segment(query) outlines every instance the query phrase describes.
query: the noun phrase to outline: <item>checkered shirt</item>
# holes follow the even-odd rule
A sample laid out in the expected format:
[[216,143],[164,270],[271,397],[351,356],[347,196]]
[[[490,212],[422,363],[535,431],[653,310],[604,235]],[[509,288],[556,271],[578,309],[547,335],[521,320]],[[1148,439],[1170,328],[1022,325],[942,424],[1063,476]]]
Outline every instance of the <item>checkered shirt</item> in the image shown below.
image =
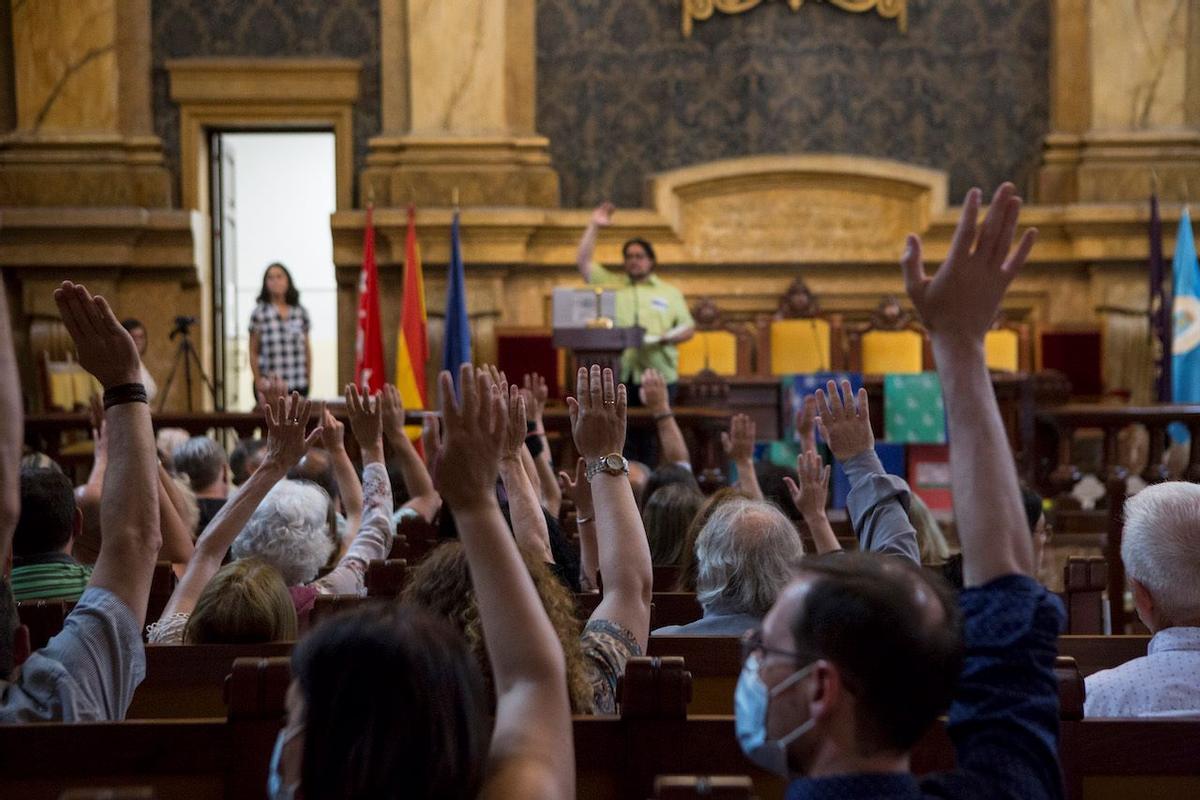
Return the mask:
[[259,303],[251,315],[250,332],[259,334],[259,369],[262,376],[277,375],[286,382],[289,389],[308,389],[308,368],[305,341],[310,329],[310,322],[306,310],[301,306],[289,306],[288,319],[283,319],[273,304]]

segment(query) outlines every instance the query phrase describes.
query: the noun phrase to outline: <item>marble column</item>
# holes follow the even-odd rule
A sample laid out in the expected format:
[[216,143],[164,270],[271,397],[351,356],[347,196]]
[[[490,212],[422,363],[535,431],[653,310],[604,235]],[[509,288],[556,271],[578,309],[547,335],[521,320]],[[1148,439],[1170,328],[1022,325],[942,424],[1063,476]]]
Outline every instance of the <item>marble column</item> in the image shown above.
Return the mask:
[[422,206],[448,206],[456,188],[461,205],[557,207],[559,200],[558,176],[550,165],[547,139],[535,132],[536,41],[534,0],[462,0],[450,4],[439,0],[381,0],[381,65],[383,133],[370,141],[370,152],[361,182],[362,200],[373,197],[377,205],[401,206],[413,201]]
[[1179,201],[1200,196],[1200,0],[1055,0],[1052,64],[1052,132],[1046,136],[1044,164],[1039,173],[1038,200],[1053,203],[1143,200],[1149,193],[1156,176],[1160,198]]
[[150,0],[16,0],[7,11],[11,34],[10,118],[0,141],[0,206],[116,206],[169,207],[171,199],[169,175],[163,164],[161,143],[153,133],[150,102]]

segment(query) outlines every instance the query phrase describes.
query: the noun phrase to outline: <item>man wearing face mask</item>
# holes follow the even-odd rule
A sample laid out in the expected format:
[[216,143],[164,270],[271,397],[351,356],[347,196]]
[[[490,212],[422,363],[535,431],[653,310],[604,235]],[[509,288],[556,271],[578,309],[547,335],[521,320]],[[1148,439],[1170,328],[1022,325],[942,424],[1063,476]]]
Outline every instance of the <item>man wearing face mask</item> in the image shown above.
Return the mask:
[[[1057,756],[1058,699],[1053,665],[1064,616],[1061,603],[1032,578],[1034,559],[1014,465],[985,362],[983,340],[1006,289],[1030,251],[1035,233],[1029,230],[1012,250],[1020,203],[1011,184],[1002,185],[977,231],[980,192],[970,191],[946,261],[931,280],[924,275],[919,238],[910,235],[902,262],[907,290],[929,330],[943,387],[950,439],[956,527],[962,545],[965,589],[958,599],[908,562],[867,553],[806,560],[766,617],[763,627],[745,640],[745,661],[735,695],[737,735],[747,757],[766,769],[793,778],[787,798],[1062,797],[1062,785]],[[958,769],[917,779],[908,770],[911,749],[946,707]]]

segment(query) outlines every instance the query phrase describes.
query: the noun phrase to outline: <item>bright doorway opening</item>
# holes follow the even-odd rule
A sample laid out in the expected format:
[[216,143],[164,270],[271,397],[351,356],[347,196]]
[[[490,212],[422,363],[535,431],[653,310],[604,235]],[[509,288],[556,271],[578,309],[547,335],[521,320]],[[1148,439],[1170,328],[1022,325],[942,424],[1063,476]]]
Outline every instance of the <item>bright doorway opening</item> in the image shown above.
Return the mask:
[[311,398],[339,397],[337,382],[337,293],[329,218],[336,206],[335,139],[331,131],[273,132],[213,131],[210,135],[213,236],[213,322],[214,372],[218,376],[217,407],[232,411],[251,411],[256,405],[249,359],[249,323],[268,265],[279,261],[289,269],[311,322],[312,372]]

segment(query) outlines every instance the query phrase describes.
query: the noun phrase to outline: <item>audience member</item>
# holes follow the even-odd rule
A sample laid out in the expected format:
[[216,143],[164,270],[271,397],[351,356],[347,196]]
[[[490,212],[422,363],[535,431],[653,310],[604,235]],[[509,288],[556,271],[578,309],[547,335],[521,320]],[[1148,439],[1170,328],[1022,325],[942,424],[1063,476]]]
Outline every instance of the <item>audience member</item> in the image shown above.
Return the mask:
[[196,536],[203,531],[227,500],[229,489],[229,464],[223,447],[209,436],[195,436],[176,447],[173,456],[174,470],[188,477],[191,489],[195,496],[199,514],[194,531]]
[[[908,494],[908,518],[915,531],[920,562],[925,567],[942,570],[951,557],[949,546],[938,522],[925,502],[914,491]],[[958,585],[961,586],[961,562],[960,560]]]
[[231,472],[231,482],[236,487],[240,487],[261,464],[264,454],[266,443],[264,439],[250,438],[244,438],[239,440],[229,457],[229,465]]
[[[236,644],[293,641],[298,637],[297,615],[286,585],[277,570],[259,559],[245,558],[222,566],[207,584],[197,599],[184,627],[180,641],[187,644]],[[150,642],[178,643],[174,638],[165,640],[152,634],[148,636]]]
[[688,528],[705,499],[700,492],[686,483],[676,483],[662,487],[653,494],[643,509],[642,520],[647,534],[653,566],[681,564]]
[[[328,499],[322,490],[310,483],[283,480],[286,473],[322,434],[320,426],[305,438],[305,429],[311,413],[311,403],[295,394],[287,403],[281,398],[264,409],[264,423],[267,433],[263,464],[220,510],[198,539],[194,555],[158,620],[147,628],[147,639],[152,643],[178,643],[186,639],[191,617],[220,570],[231,544],[257,521],[262,552],[256,562],[274,568],[285,588],[311,580],[334,548],[326,533]],[[208,618],[202,625],[206,635],[244,630],[245,622],[238,617],[246,613],[212,597],[207,605]],[[226,574],[223,582],[266,580],[261,571],[244,568]],[[259,596],[266,599],[270,592],[262,591]],[[261,607],[256,617],[264,617]]]
[[[1021,491],[1022,500],[1032,542],[1034,558],[1034,577],[1040,580],[1043,563],[1045,545],[1049,542],[1050,528],[1044,511],[1042,497],[1023,485]],[[963,589],[963,559],[961,553],[956,553],[949,556],[939,568],[942,575],[955,589]]]
[[[0,722],[111,720],[123,719],[134,690],[146,673],[140,631],[145,616],[152,574],[162,541],[159,527],[158,486],[154,441],[136,347],[103,298],[91,296],[85,288],[65,281],[53,294],[81,364],[105,389],[105,426],[108,443],[107,474],[100,511],[104,538],[90,581],[59,633],[43,648],[30,654],[28,629],[19,624],[8,576],[0,577]],[[21,402],[11,341],[11,324],[5,299],[0,292],[0,435],[0,446],[20,442]],[[18,446],[5,449],[0,482],[5,494],[0,521],[0,554],[7,558],[19,509]]]
[[145,387],[148,402],[153,402],[157,394],[157,385],[152,375],[145,365],[144,357],[148,348],[149,339],[147,330],[142,322],[135,318],[126,318],[120,323],[130,335],[136,347],[139,359],[141,381]]
[[439,379],[445,435],[434,451],[436,487],[455,514],[473,583],[496,694],[495,724],[488,744],[485,704],[481,681],[469,649],[455,632],[420,610],[401,606],[383,616],[376,612],[347,614],[321,626],[299,645],[293,659],[294,682],[288,693],[288,722],[278,737],[269,772],[270,796],[449,797],[573,798],[575,793],[574,755],[563,651],[500,513],[494,490],[508,420],[499,389],[464,365],[460,372],[461,400],[457,400],[449,373]]
[[682,558],[679,577],[673,591],[682,592],[695,592],[698,566],[695,554],[695,545],[700,533],[714,512],[722,505],[734,499],[750,499],[739,488],[726,486],[718,489],[704,501],[696,513],[686,533],[682,549]]
[[681,484],[696,492],[700,493],[700,487],[690,467],[674,463],[669,463],[661,466],[651,472],[648,477],[642,493],[640,508],[644,509],[656,492],[667,486]]
[[[915,565],[915,543],[911,559],[884,559],[872,553],[807,560],[769,613],[761,630],[747,640],[747,657],[735,696],[737,735],[744,751],[759,766],[793,778],[789,797],[1062,797],[1057,754],[1058,698],[1053,668],[1057,636],[1065,619],[1060,601],[1032,579],[1033,556],[1014,466],[986,364],[983,342],[1005,291],[1030,251],[1036,233],[1027,231],[1015,251],[1010,252],[1020,206],[1010,183],[999,188],[977,234],[979,190],[969,192],[946,261],[931,280],[924,275],[919,238],[910,235],[903,260],[906,287],[931,336],[947,412],[956,521],[963,548],[966,589],[960,596],[961,614],[950,595]],[[859,458],[853,484],[869,488],[851,516],[873,530],[866,538],[887,537],[901,526],[911,531],[896,488]],[[915,778],[909,771],[911,749],[949,703],[947,731],[956,748],[957,770]],[[828,404],[835,418],[844,418],[831,391]]]
[[1120,550],[1138,616],[1152,634],[1147,655],[1115,668],[1094,673],[1086,678],[1085,715],[1089,717],[1118,717],[1200,715],[1200,530],[1196,527],[1200,514],[1200,484],[1171,482],[1146,487],[1125,502],[1125,521]]
[[76,601],[84,591],[93,570],[79,562],[72,556],[72,546],[82,527],[82,515],[76,506],[73,488],[67,476],[56,465],[55,468],[22,469],[20,473],[20,516],[13,535],[13,566],[11,574],[11,588],[16,601],[56,598]]

